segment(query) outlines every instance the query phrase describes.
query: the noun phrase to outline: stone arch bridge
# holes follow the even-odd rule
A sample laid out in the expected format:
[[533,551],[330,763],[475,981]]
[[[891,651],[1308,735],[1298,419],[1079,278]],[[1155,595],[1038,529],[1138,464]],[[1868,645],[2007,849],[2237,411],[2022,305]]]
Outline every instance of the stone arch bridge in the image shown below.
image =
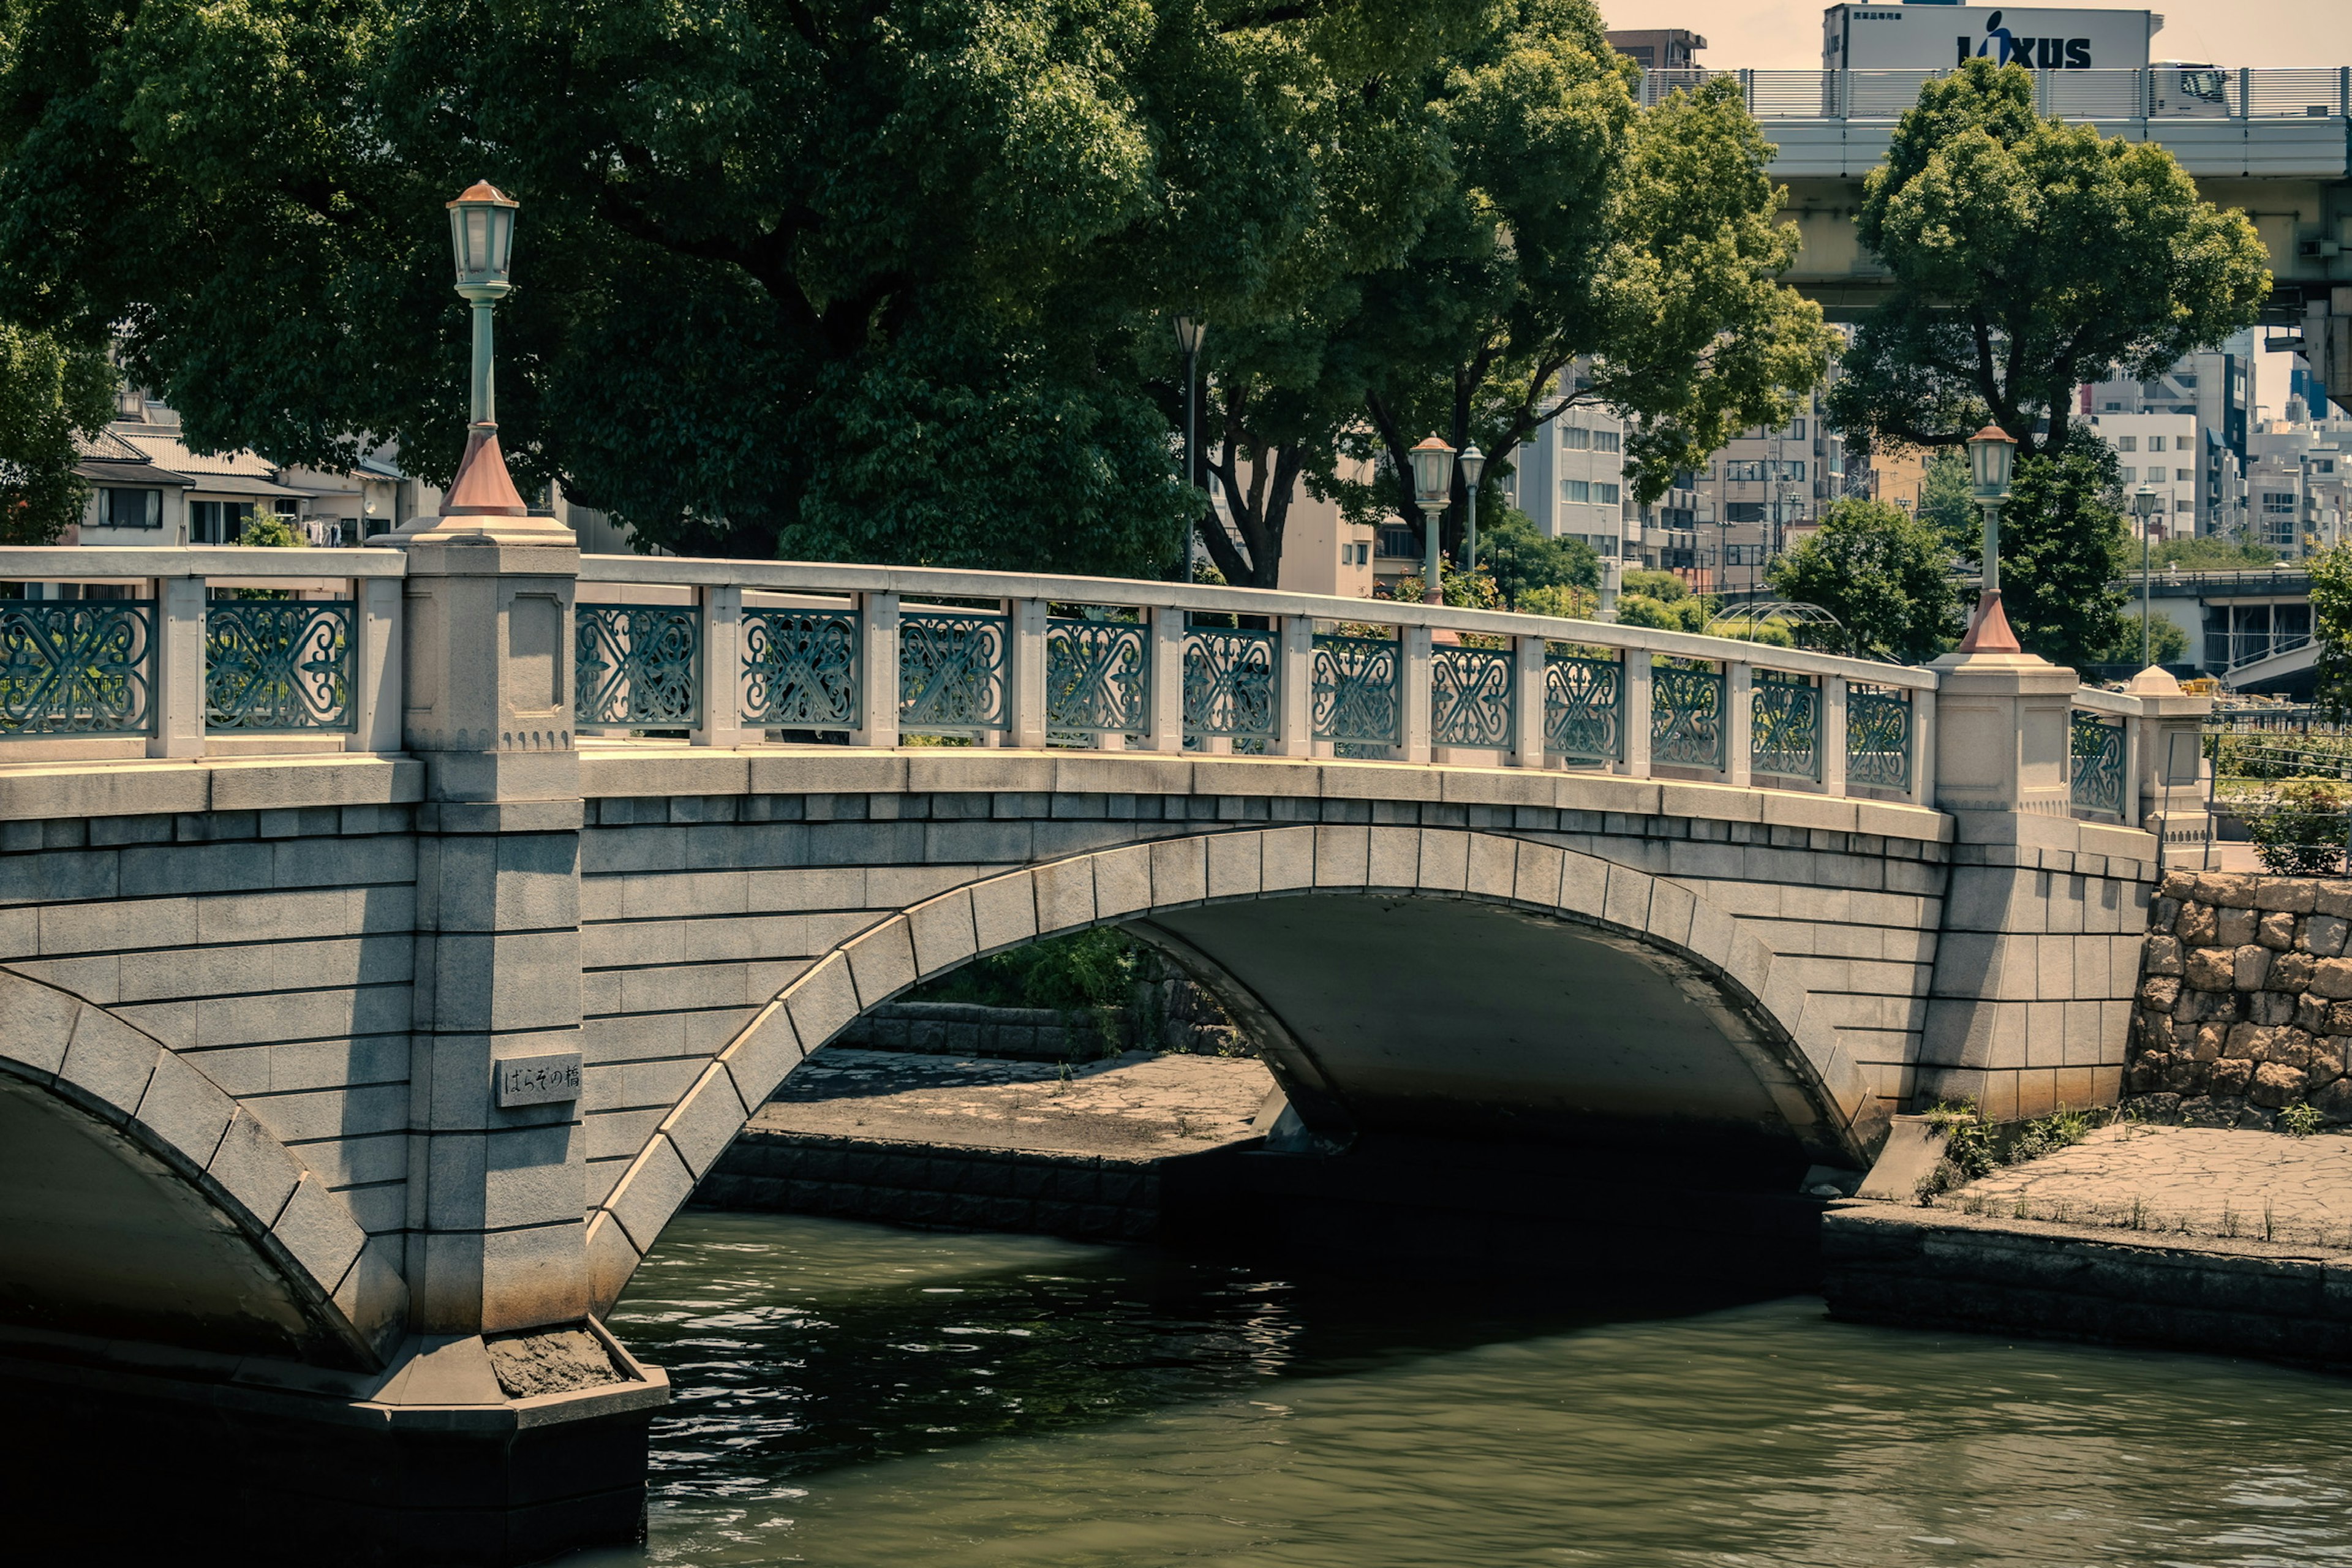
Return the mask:
[[54,649],[49,687],[8,707],[0,763],[0,1380],[54,1413],[101,1394],[279,1447],[285,1494],[340,1507],[350,1457],[437,1447],[436,1467],[383,1468],[384,1551],[506,1561],[628,1531],[641,1508],[645,1420],[667,1393],[598,1323],[698,1180],[794,1066],[867,1008],[983,953],[1097,924],[1139,930],[1239,1007],[1303,1121],[1336,1145],[1391,1135],[1707,1151],[1738,1179],[1791,1190],[1807,1164],[1867,1165],[1892,1111],[1919,1095],[1972,1093],[2003,1114],[2116,1097],[2147,905],[2159,859],[2197,810],[2196,701],[2162,688],[2111,695],[2021,655],[1909,669],[1612,625],[1244,591],[898,569],[588,558],[557,548],[443,542],[336,553],[283,600],[220,592],[290,577],[281,552],[0,550],[0,576],[74,588],[0,605],[17,646]]

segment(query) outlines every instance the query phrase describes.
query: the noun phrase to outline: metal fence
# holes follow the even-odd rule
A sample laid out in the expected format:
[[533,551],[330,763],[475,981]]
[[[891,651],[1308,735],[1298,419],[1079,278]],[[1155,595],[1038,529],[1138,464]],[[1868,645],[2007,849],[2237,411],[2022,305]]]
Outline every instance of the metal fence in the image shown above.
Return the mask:
[[[2352,68],[2331,67],[2195,70],[2156,67],[2140,68],[2035,71],[2037,106],[2042,113],[2083,120],[2235,121],[2352,116]],[[1735,79],[1750,111],[1758,120],[1894,120],[1916,106],[1922,86],[1949,71],[1925,69],[1687,69],[1644,72],[1639,96],[1646,108],[1675,93],[1719,79]]]

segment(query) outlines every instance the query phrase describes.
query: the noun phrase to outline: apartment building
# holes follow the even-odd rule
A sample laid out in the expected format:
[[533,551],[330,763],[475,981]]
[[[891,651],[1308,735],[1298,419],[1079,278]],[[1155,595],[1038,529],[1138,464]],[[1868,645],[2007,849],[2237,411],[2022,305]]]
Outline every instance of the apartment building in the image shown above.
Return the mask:
[[[2250,459],[2251,369],[2255,348],[2251,330],[2233,335],[2218,349],[2187,355],[2164,375],[2147,381],[2111,379],[2088,384],[2080,391],[2080,412],[2104,424],[2119,416],[2161,415],[2193,418],[2196,431],[2188,448],[2168,438],[2168,470],[2192,469],[2194,492],[2189,525],[2168,524],[2172,536],[2228,532],[2235,513],[2239,486]],[[2122,458],[2118,459],[2144,472],[2156,465]]]
[[2151,537],[2159,541],[2213,532],[2216,511],[2204,503],[2202,459],[2208,458],[2200,419],[2192,413],[2096,413],[2090,417],[2091,426],[2116,455],[2126,512],[2137,516],[2137,499],[2143,491],[2152,492]]
[[2347,513],[2352,513],[2352,417],[2320,419],[2294,418],[2260,422],[2250,440],[2252,458],[2244,480],[2248,535],[2295,558],[2347,540]]

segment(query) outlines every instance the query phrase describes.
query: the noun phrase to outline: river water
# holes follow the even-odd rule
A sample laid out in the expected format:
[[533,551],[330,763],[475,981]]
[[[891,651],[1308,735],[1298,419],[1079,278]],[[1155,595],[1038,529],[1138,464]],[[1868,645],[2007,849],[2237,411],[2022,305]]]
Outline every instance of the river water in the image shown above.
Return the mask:
[[611,1319],[616,1332],[673,1378],[677,1399],[653,1432],[654,1498],[647,1550],[573,1559],[583,1564],[1043,1565],[1122,1568],[1231,1563],[1258,1568],[1558,1568],[1561,1565],[2352,1564],[2352,1383],[2252,1363],[1879,1330],[1827,1322],[1815,1299],[1648,1310],[1412,1280],[1317,1282],[1257,1265],[1016,1237],[936,1234],[803,1217],[689,1212],[674,1223]]

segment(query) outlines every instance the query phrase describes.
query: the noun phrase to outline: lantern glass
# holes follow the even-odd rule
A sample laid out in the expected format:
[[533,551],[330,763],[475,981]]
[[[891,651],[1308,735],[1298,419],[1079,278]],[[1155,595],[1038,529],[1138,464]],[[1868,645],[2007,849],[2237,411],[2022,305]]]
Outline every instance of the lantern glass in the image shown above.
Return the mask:
[[1413,468],[1413,480],[1416,500],[1423,509],[1445,506],[1451,499],[1452,471],[1455,454],[1453,449],[1433,434],[1413,448],[1409,455]]
[[2134,509],[2144,521],[2153,513],[2157,499],[2156,491],[2151,488],[2143,484],[2136,492],[2134,498]]
[[1179,316],[1174,319],[1173,326],[1180,349],[1188,358],[1198,354],[1204,333],[1205,323],[1202,320],[1190,316]]
[[1989,425],[1968,441],[1975,492],[1980,497],[1990,498],[2004,494],[2009,487],[2015,441],[1999,427]]
[[1466,486],[1475,489],[1478,486],[1486,459],[1484,454],[1474,443],[1461,453],[1458,461],[1464,481]]
[[517,204],[484,181],[474,185],[448,205],[451,216],[453,252],[459,285],[503,284],[508,281]]

